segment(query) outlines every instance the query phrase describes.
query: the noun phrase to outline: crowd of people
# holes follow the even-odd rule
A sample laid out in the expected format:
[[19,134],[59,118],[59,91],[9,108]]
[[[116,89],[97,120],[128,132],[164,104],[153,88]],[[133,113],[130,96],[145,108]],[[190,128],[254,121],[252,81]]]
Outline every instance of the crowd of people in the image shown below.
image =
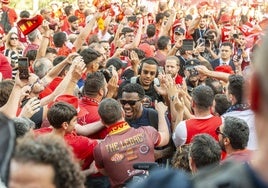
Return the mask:
[[265,126],[268,112],[266,103],[268,90],[266,68],[268,40],[266,31],[268,6],[264,2],[246,1],[157,1],[153,0],[127,1],[95,1],[78,0],[74,3],[53,1],[34,14],[26,10],[18,11],[11,7],[8,0],[0,0],[0,7],[0,147],[0,179],[3,183],[2,187],[85,187],[89,188],[132,187],[268,187],[268,182],[266,162],[268,132]]

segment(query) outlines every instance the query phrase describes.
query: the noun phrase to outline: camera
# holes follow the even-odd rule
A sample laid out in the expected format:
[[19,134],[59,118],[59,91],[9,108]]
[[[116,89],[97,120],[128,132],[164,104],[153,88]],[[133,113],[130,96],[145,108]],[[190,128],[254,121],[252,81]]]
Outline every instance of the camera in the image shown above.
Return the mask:
[[194,66],[189,66],[191,67],[187,67],[186,70],[189,72],[191,77],[193,76],[197,76],[199,74],[197,70]]

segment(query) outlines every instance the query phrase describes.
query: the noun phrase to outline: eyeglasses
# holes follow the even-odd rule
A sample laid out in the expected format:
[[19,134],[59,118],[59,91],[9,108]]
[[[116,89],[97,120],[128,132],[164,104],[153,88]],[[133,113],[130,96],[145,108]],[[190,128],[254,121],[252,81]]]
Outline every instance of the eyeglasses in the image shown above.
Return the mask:
[[120,102],[123,106],[127,104],[131,105],[129,106],[133,106],[137,103],[136,102],[142,101],[140,100],[120,100]]
[[18,38],[16,37],[11,37],[10,40],[18,40]]
[[224,136],[225,137],[229,137],[227,135],[220,131],[220,127],[217,127],[215,131],[215,132],[218,136],[220,134]]
[[154,71],[152,71],[142,70],[143,74],[148,75],[146,74],[151,74],[149,75],[153,76],[157,73]]

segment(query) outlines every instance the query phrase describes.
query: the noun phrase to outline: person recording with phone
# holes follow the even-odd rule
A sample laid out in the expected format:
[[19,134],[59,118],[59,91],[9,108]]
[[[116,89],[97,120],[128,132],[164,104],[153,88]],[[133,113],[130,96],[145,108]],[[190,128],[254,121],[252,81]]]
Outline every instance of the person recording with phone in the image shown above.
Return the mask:
[[250,64],[250,59],[249,57],[250,49],[246,47],[246,42],[245,35],[241,32],[240,32],[233,35],[234,41],[234,54],[237,55],[238,59],[242,59],[241,65],[240,65],[242,70],[244,70],[244,68]]

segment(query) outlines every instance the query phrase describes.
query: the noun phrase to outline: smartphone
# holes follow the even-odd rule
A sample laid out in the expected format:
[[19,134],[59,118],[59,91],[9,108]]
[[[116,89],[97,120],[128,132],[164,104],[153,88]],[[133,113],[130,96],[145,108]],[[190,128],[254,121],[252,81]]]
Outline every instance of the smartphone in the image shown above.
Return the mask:
[[161,66],[159,66],[158,69],[158,74],[165,74],[164,68]]
[[28,58],[26,57],[20,57],[19,59],[18,57],[18,62],[19,78],[22,79],[28,79],[29,77],[29,67]]
[[184,39],[183,42],[182,48],[187,51],[192,51],[194,48],[194,41],[191,39]]

